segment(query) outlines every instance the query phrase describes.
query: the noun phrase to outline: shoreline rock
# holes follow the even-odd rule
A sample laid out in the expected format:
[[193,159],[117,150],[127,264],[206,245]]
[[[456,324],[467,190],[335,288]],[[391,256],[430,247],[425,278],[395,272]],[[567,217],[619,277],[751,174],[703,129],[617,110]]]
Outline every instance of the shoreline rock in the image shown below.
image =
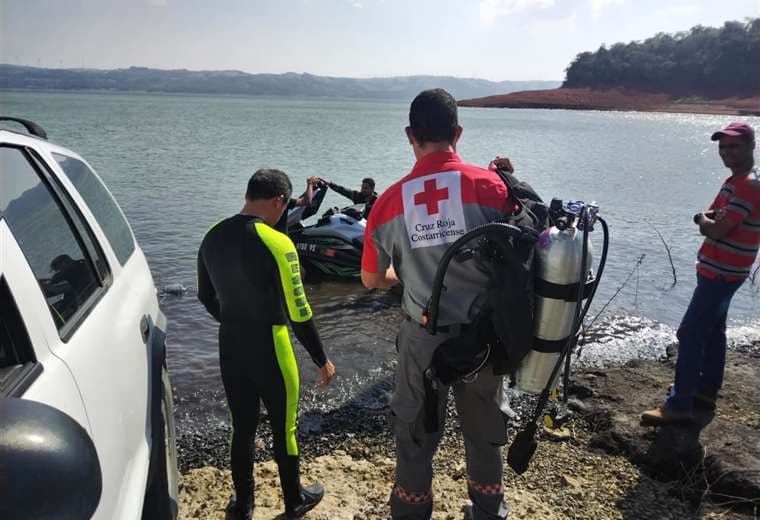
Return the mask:
[[509,94],[463,100],[459,102],[459,106],[468,107],[491,108],[556,109],[581,110],[628,111],[729,115],[748,116],[760,116],[760,92],[756,97],[746,98],[708,99],[698,98],[678,98],[669,94],[643,92],[620,88],[605,89],[575,88],[559,88],[557,89],[514,92]]
[[[638,426],[639,412],[660,403],[673,374],[672,361],[634,361],[618,368],[579,370],[573,377],[573,408],[577,416],[560,431],[542,435],[529,471],[519,477],[505,466],[505,487],[512,512],[509,519],[641,519],[645,518],[702,519],[713,518],[750,520],[754,508],[760,509],[760,495],[753,498],[756,469],[760,469],[760,408],[747,382],[760,380],[760,356],[752,348],[750,352],[729,352],[725,383],[715,420],[701,432],[706,457],[696,456],[692,466],[683,466],[672,457],[679,439],[677,432]],[[385,426],[384,409],[348,405],[324,415],[319,432],[307,433],[301,443],[303,455],[302,475],[305,482],[320,480],[327,488],[326,500],[306,518],[320,519],[388,519],[388,500],[393,478],[393,441]],[[466,519],[463,507],[467,504],[463,443],[453,406],[449,406],[446,432],[434,464],[435,519]],[[196,467],[183,473],[180,497],[180,519],[224,518],[224,508],[232,491],[229,471],[212,467]],[[276,468],[270,459],[256,464],[256,519],[274,518],[283,511]],[[259,433],[259,447],[270,443],[268,432]],[[519,412],[524,417],[532,402],[526,400]],[[257,450],[260,459],[270,458],[267,448]],[[218,457],[218,466],[226,469],[227,461]],[[384,392],[390,382],[380,384]]]
[[755,382],[760,380],[760,355],[731,352],[727,358],[726,377],[715,414],[698,412],[696,424],[676,427],[646,428],[639,425],[638,416],[643,410],[659,405],[665,397],[662,382],[673,376],[673,362],[659,363],[632,361],[621,367],[598,373],[577,375],[576,383],[588,385],[594,395],[585,402],[588,408],[586,419],[599,426],[590,439],[590,446],[605,453],[624,456],[654,478],[682,482],[694,501],[708,497],[719,503],[731,502],[749,509],[760,508],[760,411],[754,391]]

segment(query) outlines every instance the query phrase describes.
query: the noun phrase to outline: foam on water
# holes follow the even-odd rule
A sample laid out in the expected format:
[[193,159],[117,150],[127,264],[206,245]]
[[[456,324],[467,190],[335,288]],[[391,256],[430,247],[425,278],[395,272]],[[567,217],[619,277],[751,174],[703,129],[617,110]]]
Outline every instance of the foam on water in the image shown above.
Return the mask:
[[622,364],[632,359],[659,359],[665,357],[667,347],[676,343],[675,329],[647,318],[631,315],[614,315],[603,322],[595,325],[593,330],[588,331],[581,346],[573,357],[573,362],[580,366],[597,367]]

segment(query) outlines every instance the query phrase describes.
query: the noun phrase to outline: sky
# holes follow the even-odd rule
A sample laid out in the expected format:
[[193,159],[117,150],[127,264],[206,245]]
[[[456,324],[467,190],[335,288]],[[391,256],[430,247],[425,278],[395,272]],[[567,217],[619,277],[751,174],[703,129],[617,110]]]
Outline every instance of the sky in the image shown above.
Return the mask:
[[419,75],[445,75],[501,80],[563,80],[565,68],[579,52],[597,49],[600,45],[644,39],[659,32],[677,32],[698,24],[716,26],[726,21],[760,16],[760,0],[501,0],[22,0],[0,0],[0,63],[69,68],[121,68],[135,65],[162,69],[237,70],[253,73],[305,72],[320,75],[348,77],[377,77]]

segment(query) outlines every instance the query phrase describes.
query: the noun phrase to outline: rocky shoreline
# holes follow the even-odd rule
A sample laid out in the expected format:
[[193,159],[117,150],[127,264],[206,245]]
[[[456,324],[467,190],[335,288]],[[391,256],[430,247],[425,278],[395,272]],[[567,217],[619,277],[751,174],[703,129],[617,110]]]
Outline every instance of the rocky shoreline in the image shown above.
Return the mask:
[[[573,396],[570,403],[576,417],[560,430],[544,431],[530,470],[520,477],[507,468],[504,480],[513,518],[632,519],[756,518],[760,511],[760,408],[753,390],[760,378],[760,345],[748,345],[730,352],[724,387],[716,417],[702,429],[645,428],[638,425],[638,413],[659,403],[673,375],[673,360],[632,361],[619,368],[579,370],[574,376]],[[306,481],[320,480],[328,490],[325,500],[308,519],[388,518],[387,500],[393,477],[393,443],[385,422],[385,407],[392,380],[385,378],[342,407],[321,414],[313,408],[302,416],[300,436],[304,462],[302,472]],[[225,519],[224,509],[232,490],[226,461],[228,433],[223,431],[201,439],[186,436],[180,440],[182,475],[179,518]],[[467,502],[462,437],[450,405],[446,433],[435,461],[435,519],[466,519],[463,507]],[[256,465],[256,518],[275,518],[283,510],[275,465],[270,459],[270,436],[266,428],[259,435],[257,455],[265,462]],[[530,398],[512,400],[512,407],[524,418],[532,408]],[[694,443],[700,433],[701,445]]]
[[501,108],[559,109],[578,110],[629,111],[752,116],[760,116],[760,94],[754,97],[717,99],[699,98],[681,98],[668,94],[643,92],[620,88],[602,90],[586,88],[560,88],[556,89],[514,92],[509,94],[462,100],[458,105],[466,107]]

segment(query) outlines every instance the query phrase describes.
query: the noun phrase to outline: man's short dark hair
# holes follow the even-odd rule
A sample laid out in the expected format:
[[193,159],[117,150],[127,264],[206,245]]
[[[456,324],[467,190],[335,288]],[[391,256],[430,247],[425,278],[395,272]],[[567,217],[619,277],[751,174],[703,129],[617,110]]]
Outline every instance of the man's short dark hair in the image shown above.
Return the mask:
[[275,197],[282,196],[286,199],[290,198],[292,191],[292,185],[287,175],[283,171],[275,169],[260,169],[251,176],[248,182],[246,194],[246,199],[251,201],[261,199],[270,199]]
[[56,271],[64,269],[67,266],[76,262],[69,255],[65,254],[61,254],[56,257],[52,260],[50,264],[51,268]]
[[371,178],[367,177],[367,178],[362,179],[362,184],[366,184],[370,185],[373,190],[375,187],[375,182],[373,178]]
[[409,114],[410,127],[413,135],[418,144],[422,145],[431,142],[443,142],[454,143],[458,127],[458,116],[456,100],[445,90],[439,88],[423,91],[417,95],[411,104]]

